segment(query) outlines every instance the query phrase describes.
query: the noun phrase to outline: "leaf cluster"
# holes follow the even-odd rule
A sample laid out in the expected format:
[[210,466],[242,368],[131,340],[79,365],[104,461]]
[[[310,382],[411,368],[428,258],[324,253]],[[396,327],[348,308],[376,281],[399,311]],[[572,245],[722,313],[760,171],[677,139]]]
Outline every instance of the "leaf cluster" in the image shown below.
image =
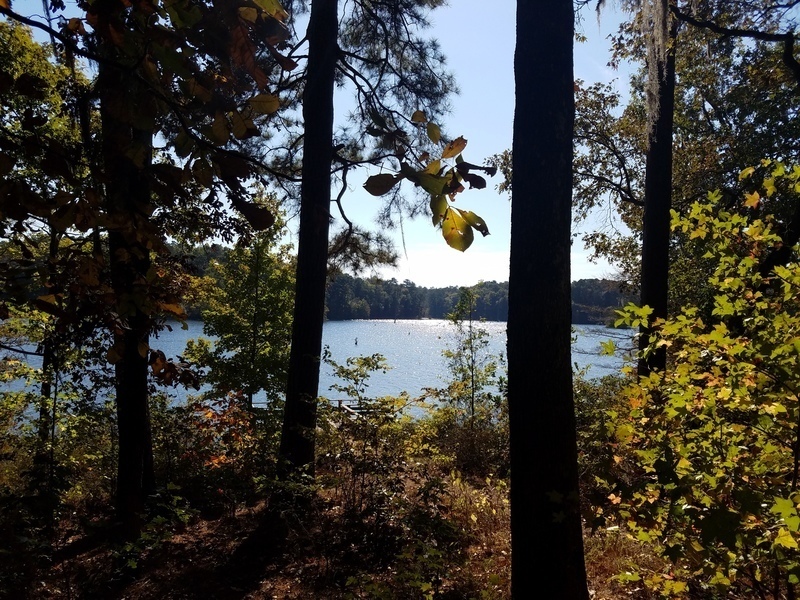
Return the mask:
[[[757,209],[759,194],[747,195],[742,212],[721,209],[722,193],[713,192],[705,203],[694,203],[684,216],[674,213],[673,228],[688,236],[715,266],[708,283],[714,294],[711,314],[703,317],[695,306],[687,306],[675,317],[658,323],[646,353],[665,346],[671,358],[666,371],[652,373],[627,387],[628,411],[612,412],[607,427],[615,443],[614,458],[629,474],[612,485],[605,510],[619,519],[629,534],[644,543],[656,544],[671,561],[669,571],[640,573],[645,583],[666,595],[676,595],[690,586],[762,594],[768,589],[792,589],[800,581],[798,501],[798,421],[800,409],[798,374],[800,318],[800,274],[795,253],[779,265],[769,261],[784,243],[776,231],[776,219]],[[800,171],[772,165],[772,182],[760,188],[767,197],[774,193],[776,179],[796,187]],[[631,326],[647,318],[649,308],[630,306],[620,312],[622,322]]]

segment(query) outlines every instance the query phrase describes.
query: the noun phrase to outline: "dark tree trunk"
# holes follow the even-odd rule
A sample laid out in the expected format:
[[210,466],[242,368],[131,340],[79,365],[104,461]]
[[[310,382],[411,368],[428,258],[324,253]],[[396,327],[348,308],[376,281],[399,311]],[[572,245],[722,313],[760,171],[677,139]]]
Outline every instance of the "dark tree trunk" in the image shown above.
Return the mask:
[[588,598],[579,507],[577,455],[571,360],[570,243],[574,104],[572,52],[574,23],[573,0],[518,1],[515,65],[516,97],[513,143],[513,187],[508,330],[508,386],[511,446],[512,597],[521,600],[533,599],[584,600]]
[[[671,214],[674,102],[675,82],[675,42],[678,22],[670,28],[670,44],[665,63],[659,67],[658,103],[659,111],[649,136],[649,146],[646,159],[643,237],[641,272],[641,305],[647,305],[653,309],[649,322],[667,317],[668,296],[670,228]],[[666,365],[666,349],[662,347],[646,357],[639,358],[638,375],[645,376],[655,370],[663,371]],[[640,351],[648,347],[651,328],[643,326],[640,332]]]
[[[136,78],[124,70],[107,65],[100,66],[99,89],[101,105],[102,146],[104,169],[103,174],[110,222],[108,235],[111,281],[114,292],[118,320],[115,326],[114,338],[117,416],[119,443],[117,485],[115,504],[124,535],[130,537],[138,535],[145,500],[153,487],[153,464],[150,426],[147,359],[151,319],[144,307],[148,302],[149,287],[147,282],[150,260],[147,239],[149,233],[150,187],[146,171],[152,157],[152,130],[137,129],[125,120],[125,109],[137,92]],[[110,20],[110,13],[99,13]],[[140,157],[138,164],[133,157]]]
[[304,135],[300,225],[299,229],[295,305],[285,410],[280,447],[281,470],[284,477],[302,473],[314,476],[315,434],[327,266],[330,211],[333,122],[333,87],[337,57],[338,11],[337,0],[313,0],[308,29],[309,50],[307,80],[303,98]]

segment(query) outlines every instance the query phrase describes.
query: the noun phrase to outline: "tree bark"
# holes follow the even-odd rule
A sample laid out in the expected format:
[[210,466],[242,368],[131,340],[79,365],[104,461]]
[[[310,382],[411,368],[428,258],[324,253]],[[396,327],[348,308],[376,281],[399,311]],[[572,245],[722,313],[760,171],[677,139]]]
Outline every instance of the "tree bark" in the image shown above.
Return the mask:
[[[117,422],[119,440],[117,486],[115,504],[123,535],[130,538],[138,535],[146,497],[153,489],[153,463],[149,408],[148,377],[148,349],[151,319],[144,307],[147,303],[149,292],[147,277],[151,265],[147,241],[151,187],[146,172],[152,160],[152,130],[138,129],[124,119],[125,108],[137,93],[136,77],[127,70],[101,63],[98,81],[102,132],[103,174],[110,225],[108,235],[110,270],[117,320],[114,333],[114,348],[118,355],[115,359]],[[101,18],[112,20],[118,5],[112,2],[110,11],[97,10]]]
[[308,31],[309,49],[306,86],[303,97],[304,137],[300,224],[299,228],[295,304],[284,419],[280,447],[280,468],[283,478],[301,474],[314,475],[315,435],[327,266],[331,192],[331,168],[333,156],[333,88],[338,49],[338,0],[312,0]]
[[[649,135],[649,144],[646,160],[643,235],[641,271],[641,306],[646,305],[653,309],[648,326],[641,326],[639,344],[641,352],[648,346],[654,319],[667,319],[668,295],[670,227],[671,215],[674,101],[676,69],[675,62],[675,44],[677,29],[677,21],[670,27],[670,41],[665,63],[659,66],[658,105],[660,111]],[[645,377],[653,370],[663,371],[666,365],[666,349],[662,346],[647,357],[640,357],[638,364],[638,374]]]
[[549,598],[564,600],[588,600],[579,501],[576,436],[571,365],[570,238],[574,109],[574,86],[572,56],[574,17],[572,0],[518,0],[515,65],[516,107],[514,120],[511,247],[508,330],[508,388],[511,446],[512,597],[516,599]]

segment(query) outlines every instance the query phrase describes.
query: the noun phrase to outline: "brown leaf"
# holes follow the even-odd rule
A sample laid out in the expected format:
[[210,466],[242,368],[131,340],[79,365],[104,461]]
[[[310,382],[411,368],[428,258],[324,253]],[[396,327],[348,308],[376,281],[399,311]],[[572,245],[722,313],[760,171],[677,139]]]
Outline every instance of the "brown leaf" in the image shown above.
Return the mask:
[[241,18],[239,22],[231,31],[230,58],[234,64],[248,72],[253,78],[260,89],[266,88],[268,81],[267,75],[264,72],[257,64],[255,46],[250,39],[247,28]]
[[269,43],[268,42],[267,47],[271,55],[284,71],[291,71],[297,68],[298,63],[292,59],[282,54],[275,48],[273,44]]
[[460,136],[448,144],[443,151],[442,158],[451,158],[456,156],[462,152],[465,148],[467,144],[467,140],[462,136]]

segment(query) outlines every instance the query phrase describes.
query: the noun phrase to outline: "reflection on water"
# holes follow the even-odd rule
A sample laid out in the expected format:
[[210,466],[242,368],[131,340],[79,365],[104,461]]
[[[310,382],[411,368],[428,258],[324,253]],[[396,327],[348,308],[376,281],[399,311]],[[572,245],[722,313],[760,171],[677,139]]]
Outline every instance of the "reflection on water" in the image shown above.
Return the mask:
[[[377,373],[370,379],[369,393],[374,396],[395,395],[405,390],[412,395],[419,394],[424,387],[438,387],[444,385],[448,377],[442,351],[456,345],[455,327],[447,320],[365,320],[328,322],[324,326],[323,343],[328,345],[333,359],[342,364],[349,356],[383,354],[392,368],[387,374]],[[578,369],[586,369],[586,377],[598,377],[614,373],[622,366],[624,351],[632,348],[631,332],[611,329],[597,325],[580,325],[574,327],[574,338],[572,358]],[[506,322],[485,322],[478,325],[489,333],[489,353],[506,355]],[[319,393],[324,396],[333,379],[331,368],[323,364]],[[613,338],[620,350],[616,356],[600,356],[601,343]]]
[[[424,387],[444,387],[448,377],[443,351],[456,345],[455,327],[447,320],[364,320],[326,322],[323,331],[323,344],[329,348],[332,358],[342,365],[348,357],[381,353],[391,368],[387,373],[376,373],[369,379],[369,396],[398,395],[404,390],[413,396],[420,394]],[[598,325],[575,325],[572,358],[577,369],[586,369],[586,377],[598,377],[614,373],[623,365],[625,352],[633,348],[632,331],[614,330]],[[170,358],[183,353],[187,340],[203,336],[202,322],[190,320],[184,330],[180,324],[172,324],[172,331],[164,330],[151,343],[151,347],[160,349]],[[489,333],[489,353],[506,355],[506,322],[485,322],[478,325]],[[330,398],[340,394],[329,390],[334,381],[331,366],[322,364],[319,393]],[[601,343],[613,338],[619,350],[616,356],[600,356]],[[19,389],[21,384],[15,384],[0,384],[0,391]],[[170,392],[181,398],[186,394],[180,390]]]

